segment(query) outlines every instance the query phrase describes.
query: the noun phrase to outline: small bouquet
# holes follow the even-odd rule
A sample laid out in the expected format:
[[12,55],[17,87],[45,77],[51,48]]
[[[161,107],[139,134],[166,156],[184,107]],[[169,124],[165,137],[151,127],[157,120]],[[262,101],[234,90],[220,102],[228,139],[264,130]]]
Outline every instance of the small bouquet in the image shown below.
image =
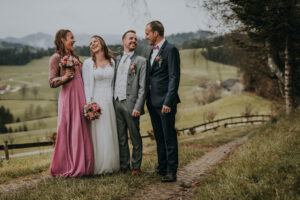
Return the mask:
[[[59,63],[59,65],[61,68],[74,70],[75,72],[75,66],[78,65],[79,65],[79,61],[75,58],[73,56],[69,55],[70,56],[65,56],[62,58],[61,59]],[[71,80],[73,77],[72,75]]]
[[136,69],[135,71],[136,65],[135,64],[131,64],[130,67],[130,69],[135,76],[136,74]]
[[94,102],[89,102],[91,103],[87,103],[84,107],[83,111],[84,115],[85,118],[89,120],[94,120],[99,118],[101,114],[101,108],[98,104]]
[[160,68],[163,61],[162,57],[159,55],[160,56],[156,56],[156,58],[155,58],[159,65]]

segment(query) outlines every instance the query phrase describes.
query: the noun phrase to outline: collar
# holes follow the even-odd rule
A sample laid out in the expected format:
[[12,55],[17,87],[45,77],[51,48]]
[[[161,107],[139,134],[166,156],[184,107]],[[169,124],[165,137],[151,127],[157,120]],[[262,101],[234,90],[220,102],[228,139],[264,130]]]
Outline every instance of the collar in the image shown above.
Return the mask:
[[166,40],[165,39],[164,37],[163,40],[161,40],[157,45],[157,47],[158,45],[160,50]]
[[130,51],[130,52],[125,53],[127,52],[123,52],[123,57],[125,55],[129,55],[130,59],[133,55],[134,53],[134,51]]

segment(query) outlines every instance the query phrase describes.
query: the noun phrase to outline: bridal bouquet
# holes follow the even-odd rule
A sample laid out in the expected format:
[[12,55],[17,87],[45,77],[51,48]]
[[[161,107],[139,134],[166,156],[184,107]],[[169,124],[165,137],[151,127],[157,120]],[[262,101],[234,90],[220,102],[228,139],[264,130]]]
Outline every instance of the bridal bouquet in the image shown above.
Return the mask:
[[84,117],[89,120],[94,120],[99,118],[101,114],[101,108],[98,104],[94,102],[89,102],[91,103],[87,103],[84,107],[83,111],[84,113]]

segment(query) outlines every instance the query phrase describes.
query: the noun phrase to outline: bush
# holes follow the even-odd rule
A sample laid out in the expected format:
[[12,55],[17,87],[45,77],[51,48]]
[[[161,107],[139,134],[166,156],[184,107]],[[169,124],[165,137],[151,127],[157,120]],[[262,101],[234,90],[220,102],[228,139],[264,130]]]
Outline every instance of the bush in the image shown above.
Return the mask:
[[210,108],[209,110],[204,111],[203,116],[203,118],[204,122],[208,121],[210,122],[214,120],[217,114],[217,113],[214,108]]

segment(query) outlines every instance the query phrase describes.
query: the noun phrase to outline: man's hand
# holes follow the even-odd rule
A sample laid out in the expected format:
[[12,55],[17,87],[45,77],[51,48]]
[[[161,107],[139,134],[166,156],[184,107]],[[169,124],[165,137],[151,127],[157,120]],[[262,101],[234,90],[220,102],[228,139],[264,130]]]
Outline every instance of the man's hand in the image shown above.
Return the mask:
[[132,113],[132,116],[135,117],[139,117],[141,113],[141,112],[135,109],[134,109]]
[[161,113],[162,111],[163,115],[164,113],[168,113],[171,112],[171,108],[167,106],[163,105]]

